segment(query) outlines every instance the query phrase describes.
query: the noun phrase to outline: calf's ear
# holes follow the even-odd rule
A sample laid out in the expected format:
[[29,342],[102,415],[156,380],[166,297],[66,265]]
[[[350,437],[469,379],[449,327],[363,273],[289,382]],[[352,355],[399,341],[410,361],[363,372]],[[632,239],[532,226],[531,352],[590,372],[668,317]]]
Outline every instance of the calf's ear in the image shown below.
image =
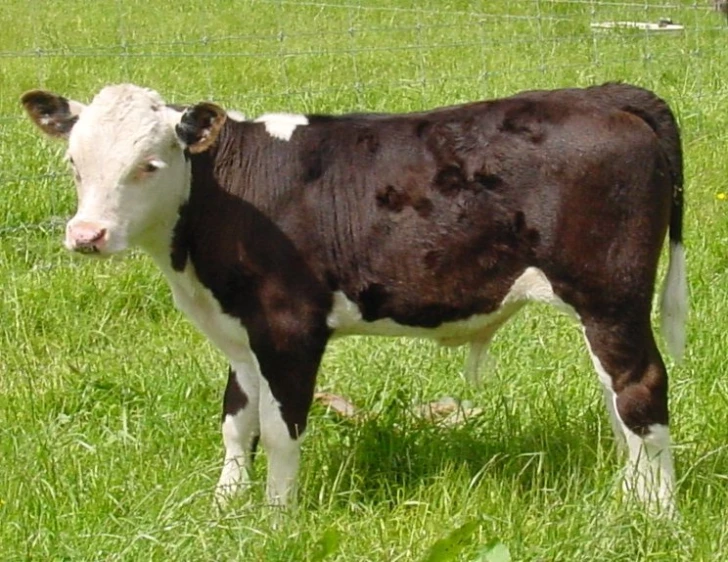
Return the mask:
[[38,90],[32,90],[23,94],[20,101],[33,123],[49,136],[56,138],[67,139],[72,129],[85,105],[46,91]]
[[190,153],[200,153],[209,149],[216,141],[220,131],[226,119],[226,112],[220,107],[212,103],[204,102],[186,109],[175,127],[176,134],[180,141],[186,146]]

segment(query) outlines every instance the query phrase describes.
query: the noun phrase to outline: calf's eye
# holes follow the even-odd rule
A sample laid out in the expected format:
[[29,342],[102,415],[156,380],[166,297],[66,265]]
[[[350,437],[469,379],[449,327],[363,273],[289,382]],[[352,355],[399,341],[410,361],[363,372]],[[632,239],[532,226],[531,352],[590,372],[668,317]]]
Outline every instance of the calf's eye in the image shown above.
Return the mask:
[[141,171],[146,174],[150,174],[155,172],[167,166],[165,162],[159,159],[155,158],[151,158],[143,162],[140,166]]

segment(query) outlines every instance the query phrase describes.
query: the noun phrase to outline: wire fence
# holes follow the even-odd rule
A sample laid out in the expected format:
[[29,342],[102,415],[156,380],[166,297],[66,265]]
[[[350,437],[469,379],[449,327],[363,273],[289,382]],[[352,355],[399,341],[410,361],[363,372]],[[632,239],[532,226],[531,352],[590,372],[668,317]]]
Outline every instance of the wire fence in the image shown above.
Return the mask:
[[[145,30],[133,13],[145,3],[119,0],[105,3],[109,32],[102,44],[81,33],[61,39],[51,28],[28,30],[26,42],[0,51],[0,65],[21,65],[42,86],[59,65],[76,61],[91,74],[96,60],[111,61],[117,70],[115,78],[136,79],[142,67],[155,67],[161,60],[169,68],[185,68],[186,64],[209,65],[211,70],[204,86],[207,96],[231,104],[265,105],[270,100],[280,105],[301,99],[318,100],[343,92],[361,109],[369,109],[370,92],[419,92],[425,101],[428,91],[448,80],[461,80],[486,86],[517,76],[515,83],[528,83],[529,77],[583,72],[586,68],[620,69],[630,62],[640,63],[646,72],[686,64],[686,57],[712,57],[721,49],[719,41],[702,40],[727,31],[727,2],[715,0],[687,1],[527,0],[523,1],[455,2],[456,8],[435,0],[427,2],[354,1],[250,0],[239,5],[261,19],[232,34],[229,28],[219,29],[219,18],[198,16],[193,32],[181,33],[172,24],[157,23]],[[266,86],[239,94],[221,91],[214,72],[225,73],[232,63],[259,75]],[[0,192],[28,182],[54,182],[67,175],[61,170],[30,171],[5,165],[0,173]],[[38,222],[0,224],[0,236],[37,231],[55,231],[65,222],[59,214]],[[448,77],[441,77],[427,66],[432,59],[452,57],[454,66],[471,56],[482,57],[483,66],[471,65],[460,74],[457,65]],[[23,118],[17,110],[0,113],[0,129],[13,136]],[[385,55],[389,61],[408,60],[395,77],[369,62]],[[494,53],[522,52],[526,55],[502,67]],[[696,98],[712,90],[698,80],[689,94]],[[660,35],[676,36],[670,49],[660,49]],[[319,72],[320,67],[334,68],[346,65],[347,74]],[[183,99],[191,90],[180,81],[174,94]],[[84,1],[68,4],[83,16]]]

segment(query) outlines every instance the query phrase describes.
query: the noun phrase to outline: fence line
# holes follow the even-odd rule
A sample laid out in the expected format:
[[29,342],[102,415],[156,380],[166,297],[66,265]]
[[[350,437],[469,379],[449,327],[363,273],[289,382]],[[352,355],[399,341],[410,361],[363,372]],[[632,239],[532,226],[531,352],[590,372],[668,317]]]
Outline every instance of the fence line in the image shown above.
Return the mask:
[[[233,52],[181,52],[174,49],[179,47],[200,46],[208,46],[217,43],[256,40],[273,40],[279,42],[296,38],[318,38],[334,36],[354,36],[364,33],[392,33],[454,29],[463,30],[463,24],[443,24],[434,26],[426,25],[405,26],[394,28],[353,28],[343,31],[312,33],[281,33],[274,35],[251,35],[204,38],[193,40],[162,42],[144,42],[129,44],[120,44],[104,47],[67,46],[56,48],[37,47],[31,50],[15,51],[0,51],[0,59],[85,58],[119,57],[142,58],[200,58],[233,57],[272,58],[276,56],[288,57],[349,54],[360,54],[370,52],[413,50],[417,51],[476,46],[503,45],[502,39],[437,43],[418,45],[363,47],[328,49],[281,50],[274,52],[237,51]],[[514,34],[507,43],[508,47],[534,43],[533,34]],[[561,35],[550,40],[556,42],[573,42],[583,39],[585,34]],[[160,47],[171,48],[167,51],[143,52],[134,52],[134,50],[145,47]],[[483,23],[470,23],[465,26],[482,29]],[[717,20],[714,29],[724,29],[726,25]],[[649,31],[641,31],[646,38],[654,35]],[[553,21],[568,21],[568,18],[558,18]],[[592,30],[593,35],[601,32]]]
[[[438,15],[446,13],[463,16],[476,16],[484,13],[468,10],[447,10],[430,10],[420,7],[407,8],[386,6],[365,6],[360,3],[356,4],[348,3],[324,2],[312,0],[255,0],[259,4],[268,4],[297,6],[305,6],[363,11],[382,11],[398,13],[421,13]],[[648,9],[673,9],[678,7],[685,8],[685,3],[660,3],[648,1],[639,2],[599,0],[530,0],[531,4],[537,6],[541,4],[564,5],[588,5],[594,8],[599,7],[637,8]],[[691,2],[690,7],[701,10],[712,10],[712,1],[704,2]]]
[[[499,13],[491,2],[486,10],[445,10],[432,7],[365,5],[365,1],[265,0],[248,0],[251,4],[288,9],[314,8],[323,11],[342,11],[349,15],[338,28],[317,30],[286,29],[283,25],[271,32],[207,34],[197,38],[131,41],[127,31],[128,22],[122,15],[122,2],[118,0],[118,37],[110,37],[106,45],[67,44],[60,46],[45,45],[37,35],[33,48],[0,51],[1,63],[39,61],[38,74],[46,60],[53,65],[59,59],[88,59],[115,58],[125,65],[133,60],[246,59],[295,60],[343,55],[350,58],[355,68],[355,79],[347,83],[302,88],[291,85],[286,65],[280,61],[281,87],[273,92],[250,91],[238,95],[235,100],[218,99],[219,102],[319,95],[348,91],[364,92],[371,89],[390,87],[396,89],[418,88],[423,91],[436,80],[429,78],[423,67],[396,79],[363,79],[356,70],[360,57],[388,52],[416,53],[424,58],[428,53],[471,48],[492,49],[515,49],[538,42],[545,47],[556,44],[561,48],[572,48],[589,36],[593,43],[592,64],[601,68],[619,67],[627,63],[654,64],[650,48],[631,57],[612,60],[599,57],[599,45],[622,40],[618,34],[600,33],[587,28],[582,32],[559,33],[546,28],[574,20],[575,14],[548,13],[547,8],[582,6],[592,21],[602,21],[612,8],[637,11],[652,19],[688,10],[697,16],[715,10],[712,1],[693,2],[593,0],[528,0],[520,3],[503,1],[499,7],[510,9],[511,4],[530,5],[531,14]],[[483,81],[509,73],[528,76],[559,70],[580,69],[584,62],[554,64],[541,56],[506,69],[486,68],[466,78]],[[0,192],[30,182],[70,181],[66,170],[37,173],[0,172]],[[0,226],[0,236],[36,231],[54,230],[61,227],[64,219],[57,215],[41,222],[28,224],[7,224]],[[393,21],[390,26],[357,21],[357,16],[368,13],[415,16],[417,21]],[[494,22],[533,23],[535,29],[515,32],[505,39],[487,28]],[[18,113],[0,115],[0,135],[25,117]],[[725,20],[718,13],[697,31],[722,30],[726,28]],[[684,64],[684,52],[660,58],[659,65]],[[723,47],[714,42],[712,51],[694,47],[693,56],[710,56]],[[413,39],[401,45],[388,39],[402,34],[414,34]],[[321,38],[338,41],[335,47],[319,48]],[[646,32],[633,32],[648,45],[653,36]],[[362,36],[375,43],[362,45],[356,43]],[[699,99],[707,94],[699,89],[691,97]],[[442,35],[435,41],[423,34]],[[234,48],[253,43],[257,48]],[[189,52],[200,48],[203,52]]]

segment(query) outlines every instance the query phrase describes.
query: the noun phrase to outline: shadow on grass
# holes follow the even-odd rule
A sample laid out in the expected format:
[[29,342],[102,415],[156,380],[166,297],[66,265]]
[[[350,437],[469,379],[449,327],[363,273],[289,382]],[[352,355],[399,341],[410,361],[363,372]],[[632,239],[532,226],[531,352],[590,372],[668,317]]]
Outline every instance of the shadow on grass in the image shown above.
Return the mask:
[[526,494],[544,489],[558,487],[566,491],[575,480],[587,484],[594,479],[603,449],[611,450],[609,463],[615,475],[623,462],[613,447],[610,432],[599,438],[597,413],[591,412],[582,418],[555,427],[554,420],[543,420],[539,425],[500,416],[496,410],[467,420],[460,425],[448,426],[421,419],[411,414],[407,408],[393,403],[380,414],[359,420],[339,420],[326,425],[309,444],[313,451],[312,466],[307,467],[316,481],[315,486],[341,496],[344,503],[355,499],[363,503],[402,502],[397,490],[409,490],[408,494],[421,485],[464,471],[469,486],[485,479],[501,483],[508,488],[508,493]]

